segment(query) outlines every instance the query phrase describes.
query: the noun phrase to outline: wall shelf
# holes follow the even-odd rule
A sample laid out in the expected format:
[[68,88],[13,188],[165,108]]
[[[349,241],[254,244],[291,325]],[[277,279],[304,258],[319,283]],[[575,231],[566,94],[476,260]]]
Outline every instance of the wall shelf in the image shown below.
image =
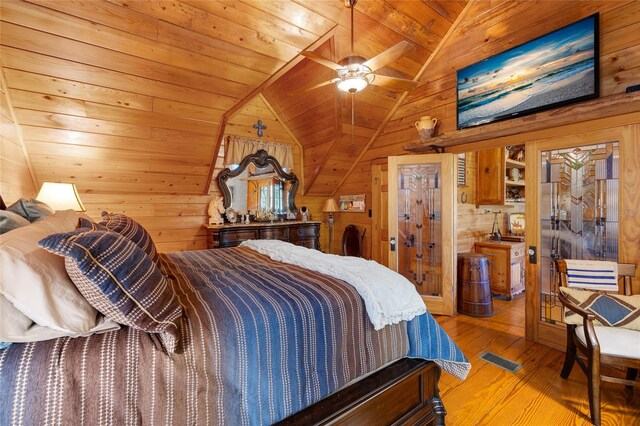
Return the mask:
[[453,131],[445,133],[431,139],[426,143],[421,142],[404,144],[404,150],[416,153],[434,152],[434,147],[445,148],[475,142],[520,134],[559,126],[626,114],[640,112],[640,91],[631,93],[622,93],[569,105],[538,113],[467,129]]

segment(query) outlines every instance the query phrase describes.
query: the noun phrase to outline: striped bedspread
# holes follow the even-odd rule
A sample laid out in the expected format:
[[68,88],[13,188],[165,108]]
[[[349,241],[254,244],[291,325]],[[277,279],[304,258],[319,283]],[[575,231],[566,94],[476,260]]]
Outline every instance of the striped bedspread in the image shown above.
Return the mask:
[[358,377],[404,356],[421,357],[434,360],[446,371],[464,378],[469,368],[468,361],[429,314],[375,331],[366,314],[362,300],[354,289],[340,280],[274,261],[247,248],[236,248],[163,254],[165,269],[172,275],[172,283],[185,309],[178,353],[166,354],[155,336],[126,327],[116,331],[84,338],[62,338],[38,343],[16,344],[0,352],[0,424],[98,424],[102,425],[169,424],[252,425],[271,424],[317,401]]

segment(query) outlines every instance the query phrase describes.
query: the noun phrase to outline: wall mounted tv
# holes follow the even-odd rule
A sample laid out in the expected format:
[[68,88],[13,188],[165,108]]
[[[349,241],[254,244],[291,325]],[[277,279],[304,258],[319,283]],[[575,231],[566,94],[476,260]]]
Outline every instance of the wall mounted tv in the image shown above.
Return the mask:
[[462,69],[457,72],[457,128],[462,129],[528,114],[587,99],[599,97],[599,64],[598,13],[579,21]]

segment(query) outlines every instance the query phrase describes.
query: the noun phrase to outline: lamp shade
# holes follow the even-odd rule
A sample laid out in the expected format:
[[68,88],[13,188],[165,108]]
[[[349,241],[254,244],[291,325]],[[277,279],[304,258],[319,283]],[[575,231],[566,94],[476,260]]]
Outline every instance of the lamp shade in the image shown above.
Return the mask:
[[330,198],[326,200],[326,201],[323,208],[323,212],[333,213],[336,212],[340,211],[339,207],[335,200],[332,198]]
[[348,77],[340,81],[337,86],[341,90],[347,92],[358,92],[366,88],[369,83],[367,79],[360,76],[354,77]]
[[86,210],[80,199],[79,195],[74,184],[68,183],[58,183],[44,182],[42,185],[40,190],[36,197],[37,200],[45,203],[55,210],[66,210],[71,209],[77,211],[86,211]]

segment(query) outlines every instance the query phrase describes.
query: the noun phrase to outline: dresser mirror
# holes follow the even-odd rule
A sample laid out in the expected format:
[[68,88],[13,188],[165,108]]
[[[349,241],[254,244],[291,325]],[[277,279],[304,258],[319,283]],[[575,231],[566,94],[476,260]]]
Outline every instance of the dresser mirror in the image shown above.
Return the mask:
[[258,150],[255,154],[251,154],[245,157],[235,169],[226,168],[219,173],[217,180],[224,199],[224,209],[231,207],[236,211],[245,214],[253,213],[258,219],[287,219],[296,217],[295,195],[298,187],[298,180],[295,174],[285,172],[276,158],[270,155],[264,150]]

